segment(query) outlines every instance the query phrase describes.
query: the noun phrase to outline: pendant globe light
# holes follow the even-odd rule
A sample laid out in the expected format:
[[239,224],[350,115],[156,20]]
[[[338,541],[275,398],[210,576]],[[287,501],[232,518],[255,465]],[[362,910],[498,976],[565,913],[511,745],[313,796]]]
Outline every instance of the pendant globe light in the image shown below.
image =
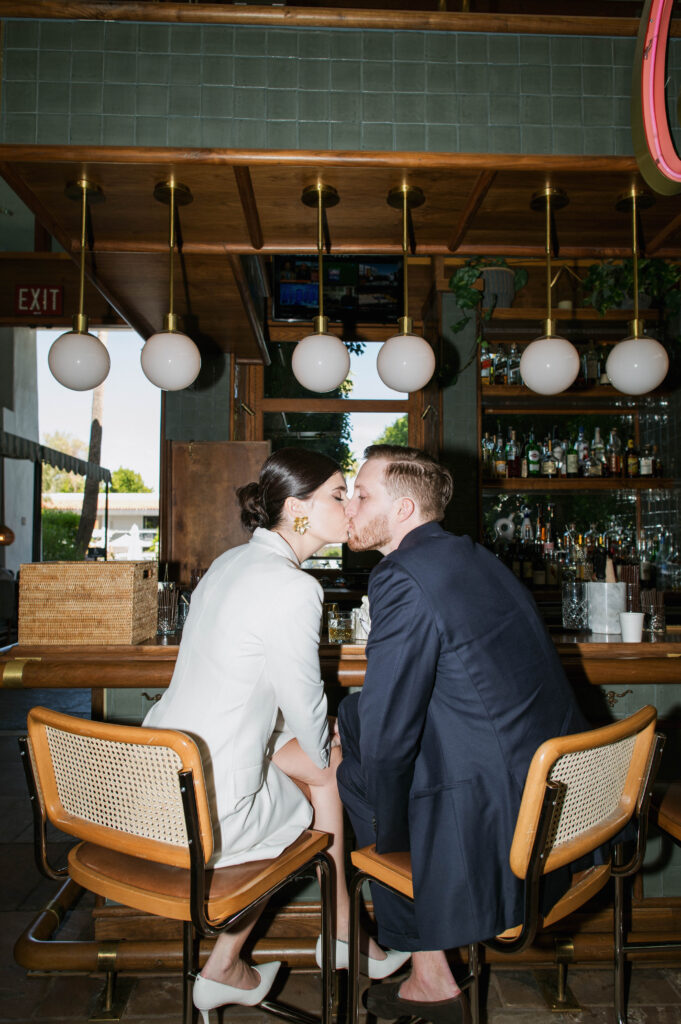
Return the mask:
[[81,391],[93,389],[103,382],[109,372],[110,358],[107,349],[99,339],[88,331],[88,319],[84,312],[84,281],[87,217],[88,203],[101,202],[104,197],[100,188],[84,179],[67,184],[65,192],[68,197],[81,203],[80,269],[79,292],[79,312],[73,318],[73,330],[63,334],[54,341],[48,353],[48,364],[51,372],[57,381],[70,390]]
[[632,190],[617,201],[616,210],[632,212],[632,251],[634,318],[629,325],[631,334],[613,347],[606,362],[606,373],[610,381],[617,390],[627,395],[639,395],[648,393],[660,385],[666,376],[669,365],[668,353],[657,340],[644,336],[644,325],[639,316],[638,259],[639,251],[637,225],[638,211],[652,205],[655,199],[647,192],[632,186]]
[[152,384],[165,391],[176,391],[188,387],[197,377],[201,367],[201,358],[198,348],[190,338],[177,330],[177,315],[173,312],[174,296],[174,253],[176,241],[175,226],[175,207],[190,204],[193,198],[189,187],[170,180],[156,184],[153,198],[169,206],[169,313],[164,317],[164,330],[150,336],[143,347],[140,358],[143,371]]
[[321,393],[332,391],[339,387],[347,377],[350,367],[350,356],[347,348],[341,340],[328,332],[328,321],[323,312],[323,254],[326,234],[327,252],[330,247],[325,221],[325,210],[338,204],[339,198],[336,188],[319,182],[304,188],[301,198],[303,205],[317,208],[318,292],[318,314],[313,323],[313,333],[300,340],[295,347],[292,358],[292,371],[299,383],[308,390]]
[[526,347],[520,360],[520,373],[524,384],[535,393],[546,395],[558,394],[570,387],[577,377],[580,365],[579,355],[573,344],[556,333],[555,322],[552,318],[551,293],[552,285],[551,258],[553,247],[557,256],[558,248],[553,227],[552,215],[554,210],[563,208],[569,201],[567,195],[561,190],[548,185],[533,196],[530,205],[533,210],[544,210],[546,218],[545,252],[546,256],[546,288],[547,316],[544,322],[544,334]]
[[411,233],[412,251],[415,247],[410,210],[425,203],[425,196],[419,188],[405,184],[392,190],[386,199],[389,205],[402,211],[403,290],[404,296],[404,314],[399,320],[400,333],[390,338],[382,345],[377,358],[378,375],[386,386],[401,393],[417,391],[426,385],[435,371],[435,355],[431,346],[423,338],[413,334],[413,324],[408,315],[408,251]]

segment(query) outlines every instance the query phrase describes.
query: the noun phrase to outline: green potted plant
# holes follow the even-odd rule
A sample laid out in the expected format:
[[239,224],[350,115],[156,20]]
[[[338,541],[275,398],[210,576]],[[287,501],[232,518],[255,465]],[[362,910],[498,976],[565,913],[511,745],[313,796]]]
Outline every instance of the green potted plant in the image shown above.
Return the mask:
[[[630,308],[633,303],[633,260],[629,258],[621,262],[603,261],[590,267],[582,283],[585,304],[593,307],[602,315],[612,308]],[[646,296],[649,305],[660,310],[664,320],[681,309],[681,293],[678,288],[681,281],[681,266],[663,259],[651,258],[638,258],[639,305],[645,309],[641,296]]]
[[[482,304],[483,308],[482,315],[484,319],[489,319],[495,307],[499,304],[499,286],[481,286],[480,277],[484,279],[486,271],[500,273],[509,276],[508,290],[505,301],[509,306],[514,296],[527,282],[528,276],[525,268],[511,268],[503,257],[476,257],[466,261],[454,271],[449,280],[449,287],[454,296],[459,309],[463,311],[475,309]],[[450,328],[456,333],[462,330],[472,317],[465,311],[463,316]]]

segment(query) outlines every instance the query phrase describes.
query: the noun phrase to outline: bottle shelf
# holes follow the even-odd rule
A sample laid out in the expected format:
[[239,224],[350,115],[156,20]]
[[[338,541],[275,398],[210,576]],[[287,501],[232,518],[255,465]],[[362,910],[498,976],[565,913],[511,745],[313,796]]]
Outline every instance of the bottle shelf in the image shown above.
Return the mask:
[[[615,309],[609,310],[602,316],[594,307],[583,307],[570,309],[552,308],[552,319],[559,321],[591,321],[597,324],[607,322],[627,322],[633,319],[634,315],[633,309]],[[513,307],[495,307],[491,315],[490,321],[513,320],[519,321],[534,320],[545,320],[547,313],[546,307],[527,307],[515,306]],[[659,319],[659,310],[653,309],[639,309],[639,319],[654,321]],[[490,310],[484,309],[482,314],[487,314]]]
[[[567,412],[572,411],[597,414],[606,411],[621,412],[625,414],[634,411],[650,400],[650,394],[638,397],[625,395],[615,390],[613,386],[604,384],[596,386],[570,389],[560,394],[543,396],[532,391],[523,385],[492,385],[481,383],[481,403],[483,412],[491,414],[517,410],[529,414],[537,414],[562,411]],[[657,391],[654,397],[661,397]]]
[[530,491],[640,491],[673,489],[678,483],[672,478],[641,477],[635,478],[569,478],[529,477],[527,478],[502,478],[482,480],[482,490],[519,492]]

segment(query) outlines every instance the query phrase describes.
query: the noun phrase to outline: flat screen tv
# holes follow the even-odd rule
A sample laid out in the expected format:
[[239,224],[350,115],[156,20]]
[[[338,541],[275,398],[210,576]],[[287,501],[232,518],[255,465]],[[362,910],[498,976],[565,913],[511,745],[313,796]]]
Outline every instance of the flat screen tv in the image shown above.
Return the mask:
[[[403,313],[402,258],[389,256],[369,256],[331,255],[324,258],[323,264],[324,284],[324,314],[331,321],[361,323],[389,323],[398,319]],[[311,321],[318,313],[318,260],[316,256],[278,256],[273,256],[273,319],[283,321]]]

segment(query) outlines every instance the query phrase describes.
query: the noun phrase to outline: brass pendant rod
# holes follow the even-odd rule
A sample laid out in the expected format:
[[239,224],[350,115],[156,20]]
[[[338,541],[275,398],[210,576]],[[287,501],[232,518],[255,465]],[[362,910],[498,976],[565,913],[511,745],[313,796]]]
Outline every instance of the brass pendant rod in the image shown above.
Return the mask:
[[403,292],[404,318],[407,319],[409,315],[408,302],[408,220],[409,212],[407,187],[403,188],[403,236],[402,240],[403,258]]
[[638,262],[637,216],[637,197],[636,190],[632,189],[632,252],[634,304],[634,319],[638,327],[639,313]]
[[168,319],[171,324],[173,321],[174,289],[174,261],[175,239],[175,222],[174,218],[175,210],[175,184],[173,179],[169,183],[169,286],[169,304]]
[[546,196],[546,243],[547,277],[547,320],[550,321],[552,317],[552,312],[551,291],[552,287],[551,266],[551,193],[547,189]]
[[317,243],[318,253],[318,315],[321,321],[324,317],[323,302],[323,252],[324,244],[323,221],[324,206],[323,202],[322,187],[318,183],[317,187],[318,207]]
[[86,240],[87,204],[87,194],[88,186],[87,181],[83,180],[80,183],[82,191],[81,225],[80,258],[79,295],[78,320],[81,321],[83,317],[84,307],[85,254]]

